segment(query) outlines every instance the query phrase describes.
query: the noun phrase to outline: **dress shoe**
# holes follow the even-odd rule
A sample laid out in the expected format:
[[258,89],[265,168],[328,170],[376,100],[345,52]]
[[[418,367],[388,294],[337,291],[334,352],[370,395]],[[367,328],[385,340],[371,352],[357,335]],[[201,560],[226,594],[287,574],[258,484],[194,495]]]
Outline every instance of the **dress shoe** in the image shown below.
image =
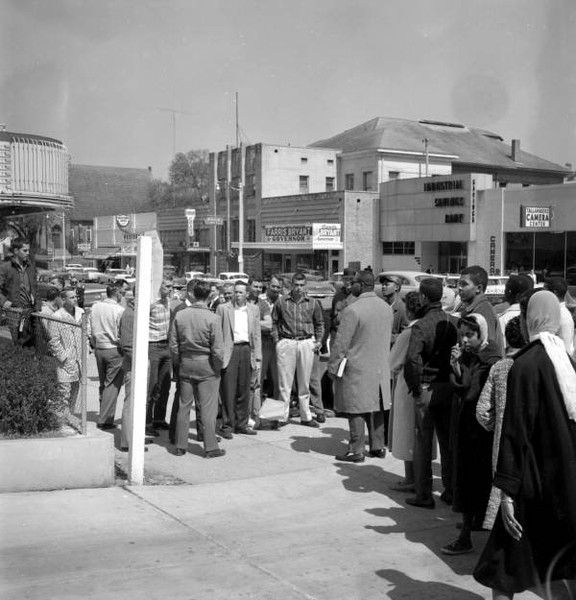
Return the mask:
[[319,427],[319,423],[313,419],[309,420],[301,420],[301,425],[313,428],[317,428]]
[[380,458],[382,459],[386,457],[386,449],[382,448],[382,449],[369,450],[369,456],[373,457],[374,458]]
[[162,421],[153,421],[152,426],[156,429],[164,430],[168,430],[170,426],[166,422]]
[[145,428],[145,435],[155,437],[159,437],[159,431],[156,429],[151,425],[146,425]]
[[179,457],[183,456],[186,454],[186,450],[182,448],[177,448],[174,454]]
[[[120,447],[120,451],[124,453],[130,452],[129,451],[129,447],[127,447],[123,446],[125,447]],[[148,448],[144,447],[144,452],[148,452]]]
[[433,499],[427,500],[421,499],[416,496],[414,497],[406,498],[405,501],[408,505],[420,508],[431,509],[435,509],[435,502]]
[[348,452],[345,454],[335,456],[336,460],[344,462],[356,463],[360,463],[365,461],[365,456],[362,454],[357,454],[350,452]]
[[228,440],[233,439],[233,434],[230,432],[221,430],[221,431],[218,432],[221,437]]
[[326,418],[324,414],[316,414],[314,417],[315,420],[319,423],[324,423],[326,422]]
[[449,555],[458,555],[473,552],[473,547],[470,541],[465,541],[458,539],[453,542],[441,548],[441,553]]
[[217,449],[213,450],[207,451],[204,454],[204,458],[215,458],[224,456],[227,452],[223,449]]
[[440,496],[440,499],[448,505],[452,505],[453,501],[453,493],[450,491],[444,490]]
[[97,426],[98,429],[103,430],[109,430],[116,429],[116,425],[113,423],[101,423],[103,424],[98,423]]
[[245,428],[240,428],[235,430],[235,433],[239,434],[248,435],[257,435],[257,432],[252,429],[253,428],[247,427]]
[[401,481],[397,483],[390,486],[390,489],[394,491],[410,493],[414,493],[415,491],[414,483],[413,483]]

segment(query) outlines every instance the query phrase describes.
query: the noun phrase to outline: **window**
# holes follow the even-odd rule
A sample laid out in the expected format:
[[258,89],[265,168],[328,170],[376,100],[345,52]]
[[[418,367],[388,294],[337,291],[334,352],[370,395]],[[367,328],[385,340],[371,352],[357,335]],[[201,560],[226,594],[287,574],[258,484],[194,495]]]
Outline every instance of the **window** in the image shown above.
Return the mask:
[[308,161],[307,157],[301,157],[301,164],[305,165],[306,163],[307,165]]
[[239,241],[239,220],[236,218],[231,220],[231,242],[235,242]]
[[248,219],[246,225],[246,241],[249,242],[255,242],[256,240],[256,220],[254,219]]
[[335,178],[333,177],[326,177],[326,192],[331,192],[335,190]]
[[348,190],[354,190],[354,174],[346,174],[345,177],[345,189]]
[[218,228],[220,236],[220,238],[218,246],[221,250],[227,248],[227,224],[224,220],[223,225],[223,226]]
[[332,159],[327,159],[327,165],[332,166],[334,165],[334,160]]
[[309,176],[300,175],[299,180],[300,194],[307,194],[309,191]]
[[373,189],[372,186],[373,173],[374,172],[371,171],[367,172],[363,172],[363,190],[365,191],[369,191]]
[[389,180],[396,180],[400,179],[400,172],[398,171],[389,171]]
[[254,196],[255,194],[255,174],[251,174],[246,176],[245,191],[245,195],[248,196]]
[[408,255],[415,255],[415,242],[383,242],[382,246],[382,250],[383,254]]

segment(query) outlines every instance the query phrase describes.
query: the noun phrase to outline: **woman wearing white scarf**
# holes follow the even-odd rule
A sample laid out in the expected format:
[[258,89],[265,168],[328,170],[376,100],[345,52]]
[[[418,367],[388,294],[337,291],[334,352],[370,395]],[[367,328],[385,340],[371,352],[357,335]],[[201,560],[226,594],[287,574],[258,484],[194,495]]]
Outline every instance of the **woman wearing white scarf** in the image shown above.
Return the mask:
[[551,292],[539,291],[531,296],[527,304],[525,320],[531,343],[517,354],[510,371],[497,470],[494,479],[494,485],[503,491],[503,501],[492,532],[473,576],[481,583],[492,588],[494,599],[510,599],[516,593],[533,588],[552,596],[541,588],[557,580],[576,580],[576,374],[561,340],[555,335],[558,329],[560,312],[559,302]]

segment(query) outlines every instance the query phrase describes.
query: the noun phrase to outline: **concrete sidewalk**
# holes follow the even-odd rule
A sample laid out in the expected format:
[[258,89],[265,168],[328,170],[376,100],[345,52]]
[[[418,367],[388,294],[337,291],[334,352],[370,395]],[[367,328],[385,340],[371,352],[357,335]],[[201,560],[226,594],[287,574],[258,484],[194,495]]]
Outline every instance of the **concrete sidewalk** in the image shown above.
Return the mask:
[[[438,549],[456,537],[457,516],[439,500],[434,511],[405,506],[405,495],[388,489],[399,478],[404,465],[390,456],[355,465],[335,462],[333,456],[345,449],[347,422],[332,417],[317,431],[293,423],[278,431],[264,431],[253,437],[239,436],[221,442],[228,454],[221,459],[202,459],[200,445],[191,440],[187,456],[175,457],[164,433],[146,452],[146,486],[11,494],[0,495],[0,596],[3,600],[96,598],[101,599],[145,598],[150,600],[174,597],[193,600],[242,598],[265,599],[399,599],[476,600],[490,597],[490,591],[478,585],[470,576],[488,534],[473,533],[476,552],[458,557],[443,556]],[[91,380],[91,403],[97,402],[97,380]],[[120,473],[128,457],[118,451],[116,456]],[[528,593],[516,596],[520,600],[537,597]]]

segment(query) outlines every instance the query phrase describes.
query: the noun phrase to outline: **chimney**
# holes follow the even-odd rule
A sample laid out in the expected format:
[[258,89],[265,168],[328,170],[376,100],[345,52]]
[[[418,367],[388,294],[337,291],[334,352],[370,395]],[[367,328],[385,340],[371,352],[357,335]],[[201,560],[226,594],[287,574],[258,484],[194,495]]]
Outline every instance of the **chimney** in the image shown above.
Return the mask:
[[519,162],[520,154],[520,140],[518,139],[514,139],[512,140],[511,153],[511,157],[513,161],[518,162]]

